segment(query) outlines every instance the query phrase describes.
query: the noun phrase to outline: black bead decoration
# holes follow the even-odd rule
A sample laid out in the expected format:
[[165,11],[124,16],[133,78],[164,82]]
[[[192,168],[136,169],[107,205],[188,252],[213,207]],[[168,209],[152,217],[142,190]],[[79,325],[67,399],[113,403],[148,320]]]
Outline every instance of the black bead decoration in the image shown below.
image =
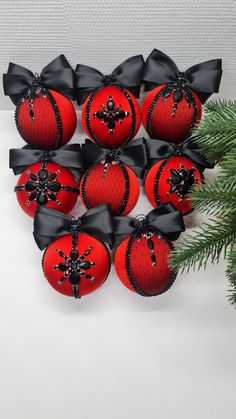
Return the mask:
[[54,173],[49,172],[46,168],[47,160],[44,160],[39,171],[32,174],[28,168],[26,172],[28,176],[28,179],[25,184],[16,186],[14,189],[15,192],[23,190],[27,191],[28,199],[26,202],[26,206],[29,206],[31,202],[35,201],[39,205],[43,206],[51,201],[55,201],[59,207],[62,203],[57,199],[57,195],[61,190],[78,193],[80,189],[72,187],[61,185],[57,179],[57,175],[61,173],[59,169]]
[[[161,175],[166,164],[168,164],[168,163],[171,158],[171,157],[167,159],[165,159],[163,160],[156,174],[154,181],[154,197],[157,208],[161,203],[159,193],[159,184]],[[203,181],[203,175],[200,169],[198,168],[199,174],[200,172],[201,181]],[[188,159],[192,162],[194,170],[195,169],[196,169],[194,162],[188,157]],[[185,215],[186,215],[190,214],[193,210],[194,209],[190,209]],[[182,198],[179,194],[180,198],[180,202],[183,202],[183,195]],[[171,193],[175,193],[178,191],[171,191],[173,192],[168,192]],[[195,180],[194,184],[197,180],[197,179],[194,178]],[[169,182],[168,178],[167,181]]]
[[[38,96],[41,91],[44,98],[48,98],[52,106],[54,113],[56,121],[57,127],[57,137],[54,146],[50,148],[57,148],[61,146],[62,145],[63,129],[61,117],[57,104],[53,96],[49,90],[40,86],[38,86],[36,90],[38,95],[34,94],[34,99],[30,98],[31,93],[30,93],[32,89],[29,89],[29,90],[17,103],[14,116],[17,129],[21,137],[24,138],[24,134],[21,130],[19,126],[18,115],[19,117],[19,112],[21,104],[26,100],[24,99],[29,99],[29,108],[30,116],[33,123],[35,121],[33,109],[33,102],[36,97],[38,97]],[[47,118],[47,115],[45,115],[45,118]]]
[[[132,119],[130,132],[127,138],[127,139],[123,144],[127,143],[133,138],[135,130],[136,122],[136,117],[135,108],[132,100],[127,90],[121,87],[120,85],[116,84],[111,84],[111,86],[118,88],[125,96],[130,106]],[[101,142],[97,137],[93,131],[91,126],[90,119],[90,111],[92,104],[92,103],[97,92],[104,88],[102,87],[101,87],[97,89],[89,96],[88,102],[86,106],[85,119],[87,128],[90,136],[98,145],[103,146]]]
[[[159,295],[167,291],[173,284],[176,278],[177,274],[177,272],[172,271],[172,275],[170,279],[170,281],[167,287],[161,292],[156,294],[151,294],[153,295],[148,294],[138,286],[136,281],[133,275],[131,267],[131,261],[132,247],[135,241],[140,239],[140,231],[133,232],[130,236],[128,243],[126,252],[125,265],[127,274],[130,282],[135,291],[142,296],[146,297],[150,297],[154,296]],[[172,251],[174,247],[170,240],[168,239],[164,236],[157,230],[153,230],[151,231],[150,229],[142,234],[149,236],[157,236],[163,240],[167,243]],[[151,258],[156,265],[156,257],[155,260]]]
[[113,134],[117,122],[121,124],[123,119],[130,114],[129,113],[128,111],[121,110],[121,105],[116,106],[112,96],[109,96],[105,107],[102,103],[101,106],[102,110],[96,111],[93,115],[94,117],[99,119],[102,120],[102,125],[107,124],[108,129],[110,134]]
[[164,102],[171,94],[173,91],[173,98],[174,102],[172,112],[172,117],[175,117],[177,110],[179,102],[185,97],[189,107],[192,105],[193,107],[193,116],[191,124],[189,129],[185,136],[182,140],[183,140],[189,137],[196,125],[197,121],[197,107],[195,99],[190,88],[185,85],[184,82],[180,82],[181,77],[178,82],[166,84],[156,95],[153,99],[151,104],[148,110],[146,120],[146,129],[149,134],[151,138],[154,137],[152,130],[152,117],[154,109],[161,97]]

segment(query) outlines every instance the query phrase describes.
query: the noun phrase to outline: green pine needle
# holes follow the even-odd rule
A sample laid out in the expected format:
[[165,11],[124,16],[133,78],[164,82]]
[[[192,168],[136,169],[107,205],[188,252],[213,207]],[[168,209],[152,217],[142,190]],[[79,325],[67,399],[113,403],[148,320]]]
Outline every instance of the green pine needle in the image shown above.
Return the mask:
[[236,307],[236,243],[234,243],[232,250],[229,254],[228,257],[228,267],[226,273],[229,283],[231,287],[229,291],[230,293],[228,297],[231,304],[235,305]]
[[201,267],[206,268],[207,262],[218,263],[222,251],[226,258],[226,253],[236,238],[236,218],[232,215],[222,220],[212,221],[212,223],[206,223],[191,235],[185,236],[180,242],[176,244],[176,250],[173,251],[171,256],[170,263],[174,270],[180,269],[189,271],[191,268],[199,270]]
[[225,181],[217,179],[212,182],[209,182],[206,184],[201,185],[198,189],[195,188],[190,195],[193,206],[200,212],[205,212],[209,215],[217,215],[221,214],[225,212],[236,212],[236,179]]
[[206,114],[198,128],[193,133],[191,138],[199,147],[210,163],[220,162],[228,151],[230,151],[236,144],[236,101],[221,101],[209,101],[206,107]]
[[226,154],[222,161],[221,166],[222,170],[219,173],[218,177],[219,179],[227,182],[227,181],[233,179],[231,178],[236,178],[236,147],[235,147]]

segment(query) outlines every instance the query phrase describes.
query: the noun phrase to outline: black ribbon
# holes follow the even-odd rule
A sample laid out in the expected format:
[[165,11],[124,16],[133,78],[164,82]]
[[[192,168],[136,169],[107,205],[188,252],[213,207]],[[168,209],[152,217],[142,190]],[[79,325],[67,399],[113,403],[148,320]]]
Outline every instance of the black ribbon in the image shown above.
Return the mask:
[[92,142],[88,139],[85,140],[85,144],[82,144],[82,152],[85,160],[88,165],[92,164],[96,161],[104,160],[106,162],[119,161],[119,160],[128,165],[135,173],[139,178],[142,178],[145,172],[147,164],[147,155],[145,143],[145,138],[140,138],[133,141],[128,144],[112,150],[100,147],[96,144]]
[[9,167],[13,169],[14,174],[17,175],[21,173],[30,165],[36,163],[40,161],[50,161],[65,167],[73,173],[75,177],[79,180],[84,170],[84,164],[80,144],[70,144],[55,150],[42,150],[31,148],[30,146],[26,146],[20,149],[11,149],[9,155],[10,159],[9,163]]
[[149,166],[151,166],[159,160],[166,159],[172,156],[178,156],[182,155],[188,157],[198,165],[203,170],[206,168],[213,168],[214,166],[209,163],[201,153],[195,144],[189,139],[181,144],[178,145],[160,140],[154,139],[147,139],[146,142],[148,161],[149,159]]
[[88,210],[87,212],[77,219],[72,218],[70,219],[60,212],[46,207],[41,207],[39,206],[36,212],[34,220],[34,230],[33,234],[37,245],[42,250],[58,238],[62,236],[76,231],[76,233],[85,233],[94,237],[103,242],[107,242],[110,246],[113,241],[113,220],[111,214],[110,214],[108,205],[104,204]]
[[56,58],[46,66],[42,70],[41,74],[38,77],[26,68],[13,63],[9,63],[8,72],[3,75],[3,81],[4,93],[9,96],[16,106],[20,98],[26,94],[29,89],[32,89],[37,86],[48,88],[57,91],[71,99],[73,99],[75,94],[75,73],[64,55],[62,54]]
[[139,233],[145,233],[149,229],[158,231],[169,238],[172,241],[176,240],[179,236],[185,229],[183,218],[181,213],[174,208],[172,204],[168,203],[167,204],[161,205],[157,208],[148,213],[146,216],[139,216],[135,218],[128,216],[124,217],[118,216],[113,217],[114,223],[114,230],[115,234],[114,245],[117,246],[129,235],[136,232]]
[[162,84],[179,82],[197,92],[202,104],[214,93],[218,93],[222,74],[222,59],[216,59],[203,62],[195,65],[189,68],[184,72],[180,72],[178,68],[172,59],[161,51],[154,49],[147,59],[145,67],[143,80],[145,83],[145,91],[150,90]]
[[78,64],[76,68],[77,80],[77,101],[79,105],[83,104],[87,97],[96,89],[102,87],[106,85],[114,84],[118,84],[132,92],[138,98],[140,93],[140,88],[142,81],[143,72],[145,63],[142,55],[138,55],[130,57],[113,70],[110,75],[104,75],[99,71],[94,68],[80,64]]

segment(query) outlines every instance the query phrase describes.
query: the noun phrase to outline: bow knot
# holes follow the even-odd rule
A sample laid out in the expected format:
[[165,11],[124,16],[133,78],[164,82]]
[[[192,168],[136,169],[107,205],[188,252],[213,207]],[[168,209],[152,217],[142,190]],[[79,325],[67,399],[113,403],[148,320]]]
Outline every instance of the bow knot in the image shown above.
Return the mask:
[[148,217],[143,214],[139,214],[141,215],[136,216],[134,220],[134,224],[135,228],[142,230],[144,230],[148,223]]
[[116,84],[122,87],[127,89],[131,92],[137,97],[139,97],[140,89],[142,81],[143,72],[144,68],[144,60],[142,55],[138,55],[129,58],[126,60],[113,70],[111,74],[105,75],[96,69],[91,67],[79,64],[76,66],[77,82],[77,101],[79,105],[83,104],[88,96],[95,91],[101,87]]
[[27,167],[35,163],[39,162],[46,163],[49,161],[53,162],[66,168],[72,172],[75,177],[79,180],[81,176],[84,169],[84,163],[82,155],[81,148],[79,144],[70,144],[55,150],[43,150],[35,149],[29,146],[26,146],[20,149],[10,149],[10,162],[9,166],[13,169],[14,174],[19,174],[23,172]]
[[144,138],[139,138],[125,145],[115,149],[111,150],[101,147],[86,138],[85,143],[86,144],[82,144],[82,151],[84,159],[87,165],[91,165],[95,162],[109,163],[121,161],[130,167],[138,177],[142,178],[146,169],[147,163],[147,153]]
[[115,77],[111,74],[107,75],[104,75],[104,84],[107,85],[111,84],[115,82]]
[[185,156],[189,158],[203,170],[206,168],[213,168],[214,166],[209,163],[202,154],[196,145],[189,139],[180,145],[175,144],[156,139],[147,139],[146,141],[147,151],[147,155],[149,163],[149,166],[151,166],[160,160],[167,159],[173,156]]
[[149,232],[149,230],[155,231],[162,234],[167,237],[172,241],[177,239],[181,233],[181,232],[185,230],[182,214],[174,208],[173,204],[167,203],[168,204],[161,205],[157,208],[149,212],[146,216],[142,214],[135,218],[128,216],[124,217],[118,216],[113,217],[114,223],[114,245],[116,246],[120,244],[126,237],[132,234],[140,235],[140,233],[144,234]]
[[75,91],[75,73],[64,55],[60,55],[42,69],[40,76],[38,73],[34,73],[26,68],[16,64],[12,63],[9,64],[8,71],[3,76],[3,81],[4,93],[9,96],[16,106],[20,99],[26,95],[28,95],[31,100],[38,95],[41,90],[44,95],[47,89],[51,89],[57,91],[71,99],[74,99]]
[[203,62],[195,65],[189,68],[184,72],[180,71],[172,59],[161,51],[154,49],[147,59],[144,72],[143,80],[145,83],[145,91],[151,90],[158,86],[169,83],[178,84],[178,83],[183,87],[191,89],[197,93],[202,103],[203,103],[214,93],[218,93],[222,74],[222,59],[217,59]]
[[34,231],[33,235],[38,246],[41,250],[48,246],[54,241],[60,237],[69,234],[73,235],[78,234],[78,232],[87,234],[93,236],[102,242],[106,242],[111,246],[113,242],[113,236],[114,230],[112,217],[110,213],[108,205],[104,204],[90,209],[80,217],[76,218],[74,217],[68,218],[63,214],[58,211],[45,207],[38,207],[35,215],[34,224]]
[[73,215],[71,218],[71,232],[74,233],[78,233],[79,229],[82,224],[82,222],[81,217],[75,218]]

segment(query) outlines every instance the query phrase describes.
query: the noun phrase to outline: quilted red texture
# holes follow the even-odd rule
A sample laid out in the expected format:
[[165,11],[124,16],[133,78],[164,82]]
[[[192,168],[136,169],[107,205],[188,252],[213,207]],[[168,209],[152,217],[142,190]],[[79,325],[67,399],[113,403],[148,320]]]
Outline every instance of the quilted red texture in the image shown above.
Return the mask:
[[[60,190],[57,195],[57,200],[61,203],[60,205],[54,201],[49,201],[46,205],[47,207],[55,209],[65,214],[71,211],[75,205],[78,197],[78,193]],[[56,175],[56,179],[61,185],[73,187],[78,189],[78,185],[72,174],[65,168],[54,163],[50,162],[46,165],[46,169],[51,173],[56,173],[59,169],[60,173]],[[35,213],[38,206],[37,201],[31,201],[29,205],[27,205],[28,197],[26,190],[16,191],[17,198],[20,205],[24,212],[33,217]],[[21,175],[17,183],[18,186],[23,185],[29,180],[29,173],[36,173],[40,170],[42,166],[40,162],[28,167]]]
[[[151,120],[151,128],[152,132],[147,132],[151,137],[166,141],[177,143],[181,143],[188,135],[193,117],[194,109],[192,105],[188,106],[186,99],[184,98],[179,102],[175,117],[172,116],[173,104],[174,104],[173,97],[173,92],[164,102],[162,96],[157,102],[153,109]],[[161,85],[150,92],[146,97],[143,103],[142,110],[142,120],[145,128],[147,131],[147,115],[155,97],[165,85]],[[199,123],[202,116],[202,108],[201,103],[196,93],[192,91],[197,107],[197,119]]]
[[[89,262],[93,262],[96,264],[85,272],[95,279],[92,282],[81,275],[81,281],[78,287],[79,295],[83,296],[91,293],[101,286],[108,276],[110,268],[110,255],[102,243],[96,239],[88,235],[82,234],[78,234],[78,244],[77,248],[79,255],[83,255],[86,250],[90,247],[92,247],[90,254],[86,258]],[[68,278],[60,285],[57,284],[63,275],[61,271],[54,269],[54,265],[65,262],[65,260],[57,253],[56,249],[61,250],[66,256],[70,257],[70,253],[72,249],[72,235],[65,235],[53,242],[45,251],[42,264],[45,276],[51,286],[57,291],[67,296],[73,296],[73,290]]]
[[[112,86],[106,86],[97,91],[91,103],[91,106],[89,110],[89,104],[91,96],[88,97],[83,106],[82,111],[82,124],[85,131],[92,141],[99,143],[105,147],[110,148],[115,148],[126,142],[129,138],[130,141],[136,134],[141,124],[141,112],[139,104],[134,96],[130,92],[126,91],[129,96],[134,108],[133,113],[130,104],[126,96],[119,88]],[[113,129],[113,133],[109,133],[109,129],[106,122],[103,124],[103,119],[94,118],[94,113],[103,110],[102,105],[106,108],[106,106],[110,96],[115,103],[115,107],[119,107],[119,109],[130,113],[119,121],[115,121],[115,128]],[[88,111],[88,121],[86,118],[86,114]],[[98,141],[95,141],[97,137]]]
[[[168,159],[159,161],[151,168],[146,177],[145,182],[145,188],[146,194],[149,200],[153,207],[157,207],[158,203],[155,199],[155,178],[159,172],[160,176],[156,186],[156,191],[159,196],[160,204],[164,204],[170,202],[184,215],[188,214],[192,209],[191,203],[187,195],[184,197],[183,202],[180,202],[180,198],[175,192],[168,195],[170,189],[170,185],[167,179],[170,178],[170,168],[179,170],[182,163],[185,169],[189,169],[194,168],[194,176],[197,180],[194,186],[200,186],[203,180],[203,175],[189,158],[180,156],[181,157],[172,157]],[[160,167],[164,161],[165,163],[163,168],[160,174]]]
[[[29,112],[29,99],[25,99],[23,103],[19,105],[17,120],[18,129],[23,139],[29,144],[38,148],[47,149],[55,148],[57,146],[58,130],[55,113],[51,103],[48,97],[44,97],[40,92],[39,97],[35,98],[33,106],[34,112],[34,121],[31,120]],[[76,113],[74,108],[69,99],[57,92],[49,90],[56,102],[61,119],[62,125],[62,138],[59,146],[65,145],[70,140],[74,133],[76,126]]]
[[[154,244],[154,251],[156,258],[156,267],[152,266],[152,263],[150,255],[150,250],[147,244],[147,238],[142,237],[138,241],[137,237],[131,246],[130,268],[133,278],[138,288],[148,296],[153,296],[165,292],[172,284],[175,278],[173,271],[169,268],[168,259],[172,247],[171,243],[160,236],[160,237],[160,238],[156,235],[151,238]],[[127,248],[130,239],[129,235],[118,247],[115,256],[115,269],[121,281],[126,287],[132,291],[137,292],[134,288],[131,282],[126,268]]]
[[[109,204],[112,214],[114,215],[118,213],[124,201],[125,193],[125,177],[120,164],[110,164],[105,178],[103,174],[104,165],[99,162],[97,162],[90,172],[88,168],[88,175],[85,173],[81,181],[80,188],[81,193],[80,194],[82,202],[85,204],[83,200],[83,190],[86,197],[88,204],[87,208],[91,208],[97,205],[106,203]],[[140,190],[139,183],[136,176],[129,167],[125,166],[130,185],[127,203],[121,215],[126,215],[133,209],[137,202]]]

